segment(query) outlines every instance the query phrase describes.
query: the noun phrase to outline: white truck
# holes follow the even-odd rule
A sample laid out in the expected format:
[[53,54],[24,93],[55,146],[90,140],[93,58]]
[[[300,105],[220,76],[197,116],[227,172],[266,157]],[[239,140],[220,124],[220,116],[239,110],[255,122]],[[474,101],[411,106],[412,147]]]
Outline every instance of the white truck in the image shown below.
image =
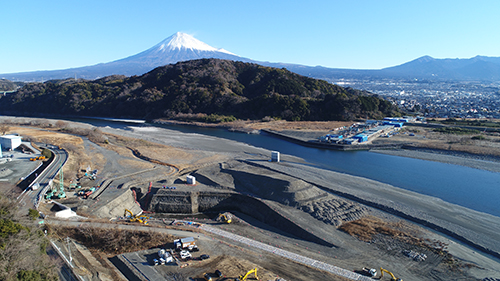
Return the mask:
[[180,255],[181,259],[185,260],[187,259],[191,259],[192,257],[191,253],[190,252],[186,250],[182,250],[180,253]]

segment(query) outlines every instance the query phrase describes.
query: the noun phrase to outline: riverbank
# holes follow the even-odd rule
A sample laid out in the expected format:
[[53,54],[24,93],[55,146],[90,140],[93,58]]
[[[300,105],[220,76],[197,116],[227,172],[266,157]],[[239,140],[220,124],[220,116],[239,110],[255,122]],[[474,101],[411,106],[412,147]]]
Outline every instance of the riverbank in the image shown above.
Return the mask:
[[463,166],[498,173],[500,173],[500,159],[494,156],[476,155],[467,153],[432,149],[407,147],[403,147],[400,149],[373,149],[369,151],[379,153],[395,156],[413,158],[423,160]]
[[[314,142],[321,136],[328,132],[324,131],[283,130],[281,131],[263,129],[261,131],[282,139],[305,146],[325,149],[342,150],[346,151],[353,150],[367,150],[378,153],[397,156],[457,165],[499,173],[500,173],[500,149],[494,147],[490,148],[490,154],[482,153],[478,154],[462,150],[449,150],[435,148],[435,144],[427,146],[425,142],[421,142],[416,145],[413,142],[416,138],[410,138],[409,135],[399,137],[396,141],[385,139],[381,141],[377,140],[369,144],[345,145],[332,145],[324,143]],[[472,147],[469,151],[475,151]]]

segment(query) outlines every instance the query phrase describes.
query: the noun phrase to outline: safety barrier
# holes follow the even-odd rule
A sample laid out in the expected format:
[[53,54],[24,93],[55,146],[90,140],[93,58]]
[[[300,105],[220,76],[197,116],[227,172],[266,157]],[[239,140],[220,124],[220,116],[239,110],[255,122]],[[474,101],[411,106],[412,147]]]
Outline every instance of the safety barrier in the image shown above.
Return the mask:
[[266,251],[302,264],[322,270],[352,280],[368,281],[372,280],[372,279],[339,267],[332,265],[300,255],[272,246],[247,238],[203,224],[199,228],[211,233],[216,234],[223,237],[228,238],[241,243]]

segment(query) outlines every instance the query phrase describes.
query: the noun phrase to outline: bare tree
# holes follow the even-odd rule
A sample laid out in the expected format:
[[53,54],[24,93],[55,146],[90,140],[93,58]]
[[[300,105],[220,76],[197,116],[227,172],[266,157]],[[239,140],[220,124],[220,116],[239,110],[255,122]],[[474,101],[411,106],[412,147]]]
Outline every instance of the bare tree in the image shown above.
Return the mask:
[[9,126],[5,124],[0,124],[0,132],[3,136],[4,135],[10,130],[10,126]]
[[61,120],[58,120],[55,124],[56,127],[62,129],[67,127],[68,125],[67,123]]

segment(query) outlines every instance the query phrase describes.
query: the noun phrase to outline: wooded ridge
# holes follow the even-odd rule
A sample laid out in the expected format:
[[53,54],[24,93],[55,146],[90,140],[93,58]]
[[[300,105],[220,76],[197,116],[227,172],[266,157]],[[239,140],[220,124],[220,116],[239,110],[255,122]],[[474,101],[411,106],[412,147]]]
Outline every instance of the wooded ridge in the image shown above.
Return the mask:
[[293,73],[285,69],[267,67],[255,64],[216,59],[202,59],[182,62],[157,68],[141,76],[110,76],[91,81],[70,79],[27,84],[15,93],[0,98],[0,110],[2,114],[13,114],[34,115],[39,114],[72,115],[143,119],[172,118],[181,115],[202,113],[211,116],[222,116],[229,117],[215,120],[229,121],[235,118],[242,119],[261,119],[267,117],[290,120],[352,120],[358,118],[377,118],[400,114],[398,108],[388,101],[367,92],[338,86],[322,80],[313,79]]

